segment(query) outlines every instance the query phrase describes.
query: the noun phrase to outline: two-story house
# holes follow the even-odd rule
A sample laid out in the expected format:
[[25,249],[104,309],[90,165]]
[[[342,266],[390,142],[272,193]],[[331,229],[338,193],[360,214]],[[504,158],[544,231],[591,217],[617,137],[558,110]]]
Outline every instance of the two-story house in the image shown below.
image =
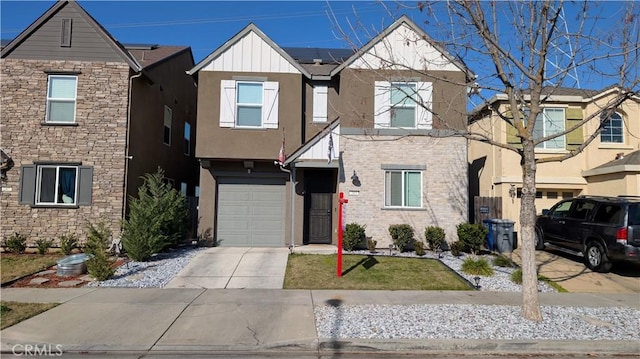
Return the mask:
[[2,181],[2,215],[1,238],[5,239],[15,232],[26,235],[30,244],[39,239],[56,240],[62,235],[77,234],[83,242],[86,222],[94,223],[104,218],[115,236],[119,235],[121,219],[126,215],[127,196],[136,196],[143,174],[153,172],[159,167],[164,168],[166,180],[193,197],[198,183],[198,165],[195,156],[196,105],[197,93],[193,79],[184,73],[194,65],[191,48],[185,46],[123,45],[117,41],[75,1],[58,1],[1,50],[1,127],[2,149],[13,161],[14,167],[6,172],[6,181]]
[[466,87],[473,75],[460,63],[433,42],[426,33],[406,17],[402,17],[359,49],[281,48],[253,24],[247,26],[195,66],[189,73],[197,77],[199,94],[196,156],[201,162],[200,234],[208,230],[221,245],[278,246],[336,242],[338,195],[341,191],[349,201],[345,208],[345,222],[365,225],[367,234],[385,247],[390,243],[388,225],[405,223],[413,226],[419,239],[427,225],[438,225],[446,230],[448,240],[456,240],[455,226],[467,220],[467,144],[464,138],[450,136],[454,129],[463,130],[466,124]]
[[[564,131],[584,120],[589,119],[582,127],[565,135],[542,143],[536,147],[536,158],[540,159],[562,155],[577,148],[602,125],[602,130],[588,146],[578,155],[560,162],[541,163],[537,165],[536,184],[536,208],[539,213],[562,199],[582,195],[640,195],[640,97],[631,97],[618,106],[603,126],[602,108],[608,108],[618,91],[616,87],[599,90],[585,90],[566,88],[546,88],[542,114],[536,120],[535,135],[541,137]],[[511,151],[472,141],[469,148],[470,178],[470,198],[478,197],[492,199],[485,203],[497,208],[471,209],[476,221],[495,216],[515,221],[518,229],[522,175],[519,156]],[[515,145],[519,143],[513,127],[500,120],[498,113],[509,116],[510,110],[505,96],[500,94],[493,97],[487,106],[479,107],[472,112],[470,119],[470,131],[481,132],[503,143]]]

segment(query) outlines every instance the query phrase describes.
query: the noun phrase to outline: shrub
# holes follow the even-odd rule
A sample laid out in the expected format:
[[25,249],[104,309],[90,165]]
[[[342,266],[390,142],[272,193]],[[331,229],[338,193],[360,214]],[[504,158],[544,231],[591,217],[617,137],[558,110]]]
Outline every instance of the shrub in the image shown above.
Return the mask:
[[78,239],[76,235],[72,234],[68,235],[62,235],[60,238],[60,248],[62,252],[66,255],[70,255],[75,247],[76,249],[78,245]]
[[343,249],[347,251],[351,251],[357,248],[362,246],[365,242],[366,238],[365,229],[367,227],[356,223],[350,223],[346,225],[346,227],[343,236]]
[[53,240],[39,239],[35,242],[36,244],[37,252],[42,255],[46,254],[51,247],[53,243]]
[[436,226],[429,226],[425,228],[425,238],[426,242],[429,246],[432,251],[436,251],[441,248],[441,246],[445,239],[445,234],[444,229]]
[[515,283],[521,285],[522,283],[522,270],[519,268],[518,268],[511,273],[511,280]]
[[457,231],[458,237],[472,253],[476,254],[484,243],[486,237],[488,233],[488,229],[480,224],[462,223],[457,226]]
[[397,249],[402,252],[407,251],[413,246],[414,238],[414,233],[413,229],[410,225],[406,224],[399,224],[395,225],[389,225],[389,232],[392,238],[394,244]]
[[372,239],[367,239],[367,249],[372,253],[376,252],[377,241]]
[[24,253],[26,249],[26,245],[27,237],[15,231],[5,242],[5,246],[7,251],[11,253],[15,253],[17,254]]
[[459,257],[464,248],[464,244],[460,241],[456,241],[450,244],[450,248],[451,254],[457,257],[458,255]]
[[97,225],[87,222],[86,227],[88,232],[85,250],[86,253],[91,255],[91,258],[87,262],[87,268],[90,275],[96,279],[101,281],[109,278],[115,273],[115,269],[113,266],[114,261],[110,259],[108,251],[110,243],[111,232],[102,219]]
[[424,243],[420,241],[415,241],[414,244],[414,248],[416,255],[420,256],[424,256],[426,254],[425,250],[424,246],[425,247]]
[[463,260],[462,266],[462,271],[468,274],[475,275],[492,276],[494,273],[493,268],[485,258],[478,258],[468,257]]
[[494,266],[503,267],[514,267],[515,263],[509,258],[503,255],[499,255],[495,257],[494,257],[492,262]]
[[159,167],[156,173],[142,175],[143,183],[138,190],[138,198],[130,198],[130,209],[128,219],[123,222],[122,244],[129,257],[136,261],[146,261],[154,254],[158,253],[171,246],[176,245],[186,232],[188,212],[184,195],[167,184],[163,183],[164,172]]

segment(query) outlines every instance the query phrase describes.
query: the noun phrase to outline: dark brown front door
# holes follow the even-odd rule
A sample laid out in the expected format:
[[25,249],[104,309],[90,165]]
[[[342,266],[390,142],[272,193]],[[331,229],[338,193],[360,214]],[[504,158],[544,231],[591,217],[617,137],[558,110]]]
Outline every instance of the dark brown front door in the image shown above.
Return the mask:
[[307,171],[305,177],[306,188],[305,205],[306,243],[311,244],[332,244],[332,221],[333,195],[335,187],[335,177],[333,171]]

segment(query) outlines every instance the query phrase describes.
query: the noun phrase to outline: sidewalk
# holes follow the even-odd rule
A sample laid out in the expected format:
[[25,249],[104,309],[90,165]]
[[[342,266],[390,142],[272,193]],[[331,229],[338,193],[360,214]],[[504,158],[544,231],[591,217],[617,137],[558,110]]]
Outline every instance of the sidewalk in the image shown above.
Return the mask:
[[[2,353],[10,353],[15,344],[60,345],[66,353],[124,352],[142,353],[192,353],[205,354],[220,351],[263,351],[275,353],[332,353],[337,346],[342,353],[366,351],[463,354],[523,354],[558,353],[582,355],[603,353],[624,354],[638,354],[640,345],[637,341],[603,341],[487,340],[373,340],[359,339],[339,340],[317,337],[313,310],[314,305],[325,305],[328,299],[338,299],[344,304],[470,304],[521,305],[521,293],[467,291],[445,292],[404,291],[370,291],[235,289],[144,289],[110,288],[40,289],[7,288],[2,290],[2,299],[7,301],[46,302],[61,302],[60,306],[2,331]],[[627,307],[640,310],[640,301],[637,294],[540,293],[541,305],[604,307]]]

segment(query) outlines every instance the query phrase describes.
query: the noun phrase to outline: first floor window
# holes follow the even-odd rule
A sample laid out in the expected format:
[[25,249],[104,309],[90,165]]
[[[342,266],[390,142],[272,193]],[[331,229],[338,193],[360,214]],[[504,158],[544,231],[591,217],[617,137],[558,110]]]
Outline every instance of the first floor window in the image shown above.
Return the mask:
[[65,75],[50,75],[48,79],[46,118],[46,123],[75,123],[76,100],[77,82],[77,76]]
[[422,207],[422,172],[418,171],[411,171],[400,170],[396,171],[385,171],[385,207],[407,207],[418,208]]
[[621,115],[615,112],[609,119],[609,120],[604,126],[601,133],[601,143],[623,143],[623,121]]
[[36,189],[37,189],[36,200],[37,204],[75,205],[77,194],[77,174],[78,168],[74,166],[38,166]]

